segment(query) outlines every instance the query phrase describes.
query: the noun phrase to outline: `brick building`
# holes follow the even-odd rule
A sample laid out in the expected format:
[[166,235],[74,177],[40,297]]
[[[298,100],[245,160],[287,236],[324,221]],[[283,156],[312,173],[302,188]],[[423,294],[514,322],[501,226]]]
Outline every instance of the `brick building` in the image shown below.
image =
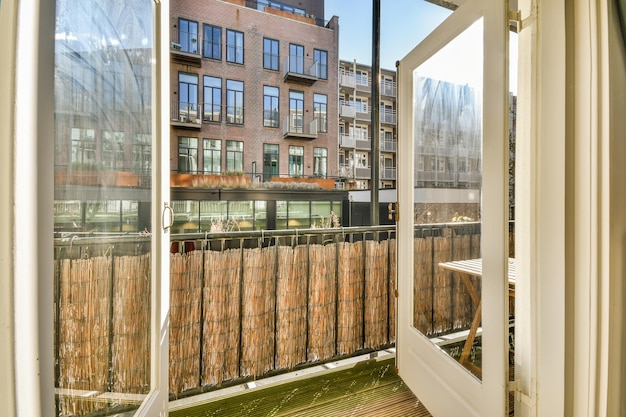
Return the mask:
[[327,177],[337,168],[338,128],[337,118],[338,36],[338,21],[336,17],[324,23],[324,1],[212,0],[200,2],[189,0],[178,0],[171,3],[171,174],[244,174],[254,181],[265,182],[274,177]]

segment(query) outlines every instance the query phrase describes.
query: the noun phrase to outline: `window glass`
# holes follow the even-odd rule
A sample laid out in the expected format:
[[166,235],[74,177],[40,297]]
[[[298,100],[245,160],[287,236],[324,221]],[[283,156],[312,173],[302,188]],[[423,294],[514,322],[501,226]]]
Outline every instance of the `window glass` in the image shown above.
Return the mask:
[[292,132],[302,133],[304,126],[304,93],[300,91],[290,91],[290,104],[289,127],[289,131]]
[[263,67],[267,69],[275,70],[279,70],[279,41],[274,39],[264,38],[263,43]]
[[264,144],[264,151],[263,174],[263,181],[265,182],[269,181],[273,177],[279,175],[279,145],[275,144]]
[[127,168],[127,165],[125,161],[125,152],[124,148],[126,141],[124,132],[120,132],[102,131],[102,162],[105,167],[116,170]]
[[244,120],[244,83],[241,81],[227,80],[226,103],[227,108],[226,111],[226,122],[234,124],[243,124]]
[[215,232],[224,231],[228,228],[227,219],[227,201],[200,201],[200,232]]
[[324,79],[328,79],[328,52],[326,51],[315,49],[314,52],[314,60],[317,67],[317,73],[319,78]]
[[230,223],[231,230],[254,230],[254,210],[255,206],[253,201],[228,201],[228,219]]
[[203,172],[206,174],[217,174],[221,173],[221,141],[213,139],[204,139],[203,144]]
[[226,32],[226,61],[235,63],[242,64],[244,63],[244,33],[237,31],[228,29]]
[[234,172],[243,173],[243,142],[239,141],[226,141],[226,171],[230,172]]
[[204,57],[219,60],[221,60],[221,27],[204,24],[204,40],[203,55]]
[[295,73],[304,74],[304,47],[300,45],[290,44],[289,49],[289,71]]
[[179,96],[177,120],[183,122],[194,122],[199,119],[198,106],[198,76],[194,74],[179,73]]
[[222,120],[221,115],[222,93],[221,78],[208,76],[204,76],[204,86],[203,95],[204,99],[203,112],[203,120],[209,122],[219,122]]
[[314,148],[314,176],[326,178],[327,174],[327,148]]
[[289,176],[303,176],[304,156],[304,147],[300,146],[289,146]]
[[279,127],[279,89],[276,87],[264,86],[264,110],[263,116],[264,122],[264,126],[269,127]]
[[288,229],[299,228],[310,228],[310,201],[288,201]]
[[183,52],[198,53],[198,24],[197,22],[184,19],[179,19],[179,43]]
[[327,106],[327,96],[322,94],[314,94],[314,116],[317,122],[317,126],[318,132],[328,132]]
[[197,138],[185,137],[179,137],[178,166],[178,172],[183,173],[197,173],[198,149],[197,142]]

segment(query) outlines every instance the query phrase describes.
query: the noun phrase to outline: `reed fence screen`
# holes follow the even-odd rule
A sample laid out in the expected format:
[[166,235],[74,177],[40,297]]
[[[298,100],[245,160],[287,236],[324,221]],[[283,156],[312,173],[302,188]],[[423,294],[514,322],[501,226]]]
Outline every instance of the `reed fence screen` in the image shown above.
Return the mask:
[[[257,239],[226,239],[196,238],[172,243],[170,270],[170,315],[169,390],[174,398],[364,352],[393,346],[395,342],[396,302],[395,298],[396,242],[393,229],[384,232],[352,233],[347,229],[322,236],[306,235]],[[55,255],[56,300],[55,323],[56,385],[59,390],[81,390],[145,394],[149,391],[150,255],[147,250],[133,254],[121,245],[98,251],[77,250],[81,242],[77,240],[72,251],[57,249]],[[423,228],[414,238],[415,259],[414,272],[415,295],[414,323],[424,334],[437,335],[469,326],[474,306],[456,274],[442,272],[434,266],[439,262],[480,256],[479,227],[447,227]],[[59,395],[59,409],[75,415],[88,414],[90,409],[70,395]]]

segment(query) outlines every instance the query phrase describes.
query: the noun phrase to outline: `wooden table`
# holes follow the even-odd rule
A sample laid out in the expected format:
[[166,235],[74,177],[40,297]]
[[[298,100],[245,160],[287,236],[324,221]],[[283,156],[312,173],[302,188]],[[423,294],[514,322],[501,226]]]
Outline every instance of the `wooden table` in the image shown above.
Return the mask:
[[[481,321],[481,308],[482,302],[481,298],[472,284],[470,276],[482,278],[482,258],[438,263],[440,267],[458,273],[467,289],[474,303],[477,305],[475,314],[466,340],[459,360],[462,365],[466,366],[470,365],[467,362],[477,331]],[[509,294],[510,298],[514,297],[516,272],[515,267],[515,258],[508,258],[508,272]],[[480,372],[480,370],[473,369],[476,371]]]

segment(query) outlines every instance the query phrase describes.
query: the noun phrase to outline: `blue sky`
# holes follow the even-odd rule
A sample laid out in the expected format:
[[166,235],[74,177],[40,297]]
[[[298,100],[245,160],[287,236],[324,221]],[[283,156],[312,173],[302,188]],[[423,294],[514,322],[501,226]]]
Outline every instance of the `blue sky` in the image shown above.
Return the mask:
[[[401,59],[450,14],[450,11],[422,0],[380,0],[381,5],[380,28],[381,35],[380,58],[380,67],[387,69],[395,69],[395,62]],[[345,60],[357,60],[357,62],[371,65],[371,54],[372,0],[325,0],[325,19],[329,19],[334,15],[339,16],[340,34],[339,57]]]

